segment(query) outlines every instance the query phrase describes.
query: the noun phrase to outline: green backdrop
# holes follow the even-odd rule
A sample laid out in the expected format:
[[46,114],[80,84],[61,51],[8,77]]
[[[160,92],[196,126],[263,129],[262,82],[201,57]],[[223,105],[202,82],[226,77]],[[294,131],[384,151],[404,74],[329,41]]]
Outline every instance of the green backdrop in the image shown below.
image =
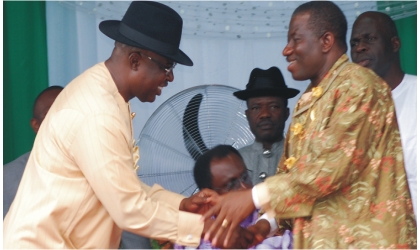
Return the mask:
[[396,24],[401,42],[400,57],[402,69],[409,74],[417,75],[417,15],[412,16],[398,20],[396,20]]
[[35,136],[33,131],[30,126],[30,120],[32,116],[32,108],[34,100],[39,93],[48,86],[48,71],[47,52],[45,2],[25,1],[26,2],[10,1],[4,1],[3,4],[3,118],[3,164],[9,162],[22,154],[31,150]]
[[[30,126],[29,122],[32,115],[32,109],[33,103],[38,93],[48,86],[48,72],[46,30],[45,2],[35,1],[3,1],[3,8],[3,102],[3,164],[8,163],[22,154],[29,151],[32,147],[35,135]],[[417,25],[416,21],[417,15],[396,21],[402,43],[401,56],[402,66],[405,72],[417,75]]]

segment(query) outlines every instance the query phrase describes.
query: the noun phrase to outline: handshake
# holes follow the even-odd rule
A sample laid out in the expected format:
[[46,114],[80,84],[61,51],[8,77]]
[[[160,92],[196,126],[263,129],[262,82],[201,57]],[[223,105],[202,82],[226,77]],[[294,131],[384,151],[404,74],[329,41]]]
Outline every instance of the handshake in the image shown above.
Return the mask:
[[201,245],[205,244],[209,247],[226,248],[249,248],[261,243],[267,236],[270,232],[270,224],[267,220],[263,219],[258,220],[258,212],[255,207],[252,200],[251,189],[240,191],[234,191],[221,195],[210,189],[204,189],[190,197],[183,200],[180,205],[180,210],[185,211],[202,214],[202,220],[204,223],[204,228],[201,236],[203,239]]

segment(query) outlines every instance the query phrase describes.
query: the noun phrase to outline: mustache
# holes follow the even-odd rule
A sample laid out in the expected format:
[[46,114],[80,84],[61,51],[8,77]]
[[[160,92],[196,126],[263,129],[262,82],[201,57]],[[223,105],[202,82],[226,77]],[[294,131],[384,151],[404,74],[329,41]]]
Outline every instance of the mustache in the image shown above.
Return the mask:
[[272,121],[268,119],[264,120],[263,120],[258,123],[257,122],[257,127],[269,125],[274,125],[273,121]]
[[356,63],[358,63],[365,60],[371,60],[371,58],[367,57],[356,57],[354,61]]

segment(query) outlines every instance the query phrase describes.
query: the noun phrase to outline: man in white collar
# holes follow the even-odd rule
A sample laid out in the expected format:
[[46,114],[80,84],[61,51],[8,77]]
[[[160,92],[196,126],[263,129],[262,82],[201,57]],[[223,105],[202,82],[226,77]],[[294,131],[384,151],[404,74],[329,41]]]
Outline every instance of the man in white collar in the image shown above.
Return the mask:
[[239,150],[248,169],[252,171],[251,174],[252,181],[254,185],[264,181],[267,177],[275,174],[279,160],[283,152],[284,136],[284,131],[285,123],[289,116],[288,99],[296,96],[299,92],[299,90],[287,87],[281,72],[277,67],[272,67],[266,70],[256,68],[252,70],[249,81],[245,90],[238,91],[234,93],[236,97],[247,102],[248,109],[245,111],[250,128],[255,137],[254,143],[240,149]]
[[417,93],[417,76],[406,74],[403,71],[400,64],[399,51],[401,47],[401,42],[394,21],[387,15],[381,12],[369,11],[360,15],[356,20],[353,26],[350,42],[351,48],[351,55],[353,62],[368,68],[372,70],[386,81],[392,91],[392,96],[396,110],[403,148],[404,160],[414,211],[416,215],[417,180],[416,182],[417,170],[416,171],[417,164],[416,158],[417,152],[416,148],[417,125],[416,121],[417,117],[416,103]]

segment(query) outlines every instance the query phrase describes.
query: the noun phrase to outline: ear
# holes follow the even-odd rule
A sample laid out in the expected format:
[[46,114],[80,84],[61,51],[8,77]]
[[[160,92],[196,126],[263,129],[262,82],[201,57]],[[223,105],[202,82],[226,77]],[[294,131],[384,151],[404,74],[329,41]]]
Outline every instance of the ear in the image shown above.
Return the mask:
[[322,44],[322,52],[325,53],[329,52],[334,44],[335,42],[335,36],[330,32],[325,32],[320,39]]
[[30,124],[36,135],[37,131],[38,132],[40,125],[40,124],[37,119],[33,118],[30,120]]
[[130,67],[132,70],[137,71],[140,65],[140,62],[141,58],[140,54],[136,53],[137,52],[133,52],[131,53],[130,53],[129,57],[129,61]]
[[396,52],[398,52],[401,46],[401,42],[399,38],[400,37],[395,36],[391,38],[392,51],[395,53]]
[[287,120],[289,118],[290,112],[289,108],[286,108],[286,119],[284,120]]

